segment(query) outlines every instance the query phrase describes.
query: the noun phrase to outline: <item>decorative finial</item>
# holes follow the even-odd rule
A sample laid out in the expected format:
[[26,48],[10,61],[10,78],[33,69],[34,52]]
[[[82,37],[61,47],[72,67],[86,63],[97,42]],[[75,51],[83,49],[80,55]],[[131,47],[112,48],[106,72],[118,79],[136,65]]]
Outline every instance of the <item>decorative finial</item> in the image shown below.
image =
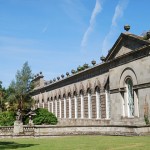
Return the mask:
[[91,62],[93,66],[97,63],[95,62],[97,61],[93,60]]
[[69,76],[69,72],[66,72],[66,75]]
[[101,61],[104,62],[105,62],[105,57],[102,55],[100,58]]
[[130,25],[125,25],[124,28],[124,30],[129,31],[130,29]]
[[147,35],[147,39],[150,39],[150,31],[149,31],[145,34]]
[[64,75],[62,73],[61,77],[64,78]]
[[75,74],[75,70],[73,68],[71,71],[72,74]]

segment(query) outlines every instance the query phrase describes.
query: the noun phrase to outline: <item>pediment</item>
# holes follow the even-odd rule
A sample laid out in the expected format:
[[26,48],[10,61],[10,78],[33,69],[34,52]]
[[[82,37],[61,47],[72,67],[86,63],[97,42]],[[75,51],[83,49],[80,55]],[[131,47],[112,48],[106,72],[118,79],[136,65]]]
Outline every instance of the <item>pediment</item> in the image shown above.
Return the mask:
[[148,45],[150,44],[150,42],[148,41],[143,40],[141,37],[130,34],[126,34],[122,33],[119,37],[118,39],[113,46],[108,54],[106,58],[106,61],[108,61],[124,55],[131,52],[142,48],[143,46]]

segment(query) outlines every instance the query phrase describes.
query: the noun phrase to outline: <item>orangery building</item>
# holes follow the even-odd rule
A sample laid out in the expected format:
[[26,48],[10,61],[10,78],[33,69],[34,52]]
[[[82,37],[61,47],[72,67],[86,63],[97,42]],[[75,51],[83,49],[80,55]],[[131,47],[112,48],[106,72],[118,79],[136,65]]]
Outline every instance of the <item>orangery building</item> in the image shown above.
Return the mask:
[[[57,116],[59,125],[71,125],[75,126],[86,125],[145,125],[145,117],[149,118],[150,114],[150,45],[150,34],[148,31],[145,36],[139,36],[126,32],[124,33],[121,33],[106,57],[101,57],[101,63],[97,64],[93,59],[91,67],[86,64],[82,67],[80,67],[76,70],[72,70],[70,74],[67,71],[66,76],[62,75],[56,79],[48,81],[44,81],[44,77],[41,72],[35,76],[33,80],[35,87],[33,93],[33,97],[35,101],[35,108],[45,108],[49,111],[53,113]],[[125,26],[125,30],[128,32],[129,26]]]

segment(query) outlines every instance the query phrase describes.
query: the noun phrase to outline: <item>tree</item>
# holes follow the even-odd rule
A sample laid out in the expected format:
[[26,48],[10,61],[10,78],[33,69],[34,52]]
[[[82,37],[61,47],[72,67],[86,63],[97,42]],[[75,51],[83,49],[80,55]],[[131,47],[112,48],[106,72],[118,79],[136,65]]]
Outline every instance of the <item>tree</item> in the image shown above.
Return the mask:
[[0,108],[2,112],[5,108],[5,102],[6,92],[5,88],[2,87],[2,81],[0,81]]
[[52,113],[50,112],[46,109],[42,108],[39,108],[35,110],[36,115],[33,117],[33,121],[35,125],[49,124],[53,125],[57,124],[58,121],[56,116]]
[[12,81],[8,89],[8,93],[9,93],[8,99],[11,104],[11,102],[13,103],[17,103],[17,108],[21,110],[22,112],[22,110],[30,108],[32,103],[31,92],[33,88],[33,84],[32,81],[33,75],[31,70],[28,64],[28,62],[25,62],[23,65],[22,69],[17,71],[16,75],[16,79]]

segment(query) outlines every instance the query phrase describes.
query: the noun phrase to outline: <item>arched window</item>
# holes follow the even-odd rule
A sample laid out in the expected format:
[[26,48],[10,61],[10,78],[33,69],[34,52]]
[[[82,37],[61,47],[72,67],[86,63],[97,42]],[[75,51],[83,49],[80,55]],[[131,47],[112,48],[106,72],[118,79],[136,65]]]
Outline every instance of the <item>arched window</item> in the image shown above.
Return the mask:
[[64,109],[63,107],[64,111],[64,118],[66,118],[66,95],[64,93],[63,97],[64,101]]
[[101,118],[101,109],[100,96],[100,89],[97,85],[95,89],[96,97],[96,117],[97,119]]
[[132,78],[127,78],[125,83],[126,83],[127,96],[128,110],[128,115],[130,116],[134,116],[134,98],[133,87],[133,83],[131,79]]
[[69,104],[66,104],[70,106],[68,108],[69,110],[69,117],[71,120],[72,116],[72,108],[71,97],[71,93],[69,91],[68,96]]
[[89,88],[87,89],[88,99],[88,118],[91,119],[92,117],[92,110],[91,97],[91,89]]
[[110,111],[111,107],[110,96],[110,94],[109,90],[110,92],[109,87],[109,82],[108,82],[105,87],[105,91],[106,101],[106,118],[109,119],[111,118],[111,109]]
[[83,120],[84,116],[84,95],[83,90],[80,90],[80,94],[81,106],[81,117]]
[[78,116],[78,106],[77,93],[75,90],[73,94],[74,96],[74,103],[75,109],[74,107],[75,111],[75,117],[77,120]]

